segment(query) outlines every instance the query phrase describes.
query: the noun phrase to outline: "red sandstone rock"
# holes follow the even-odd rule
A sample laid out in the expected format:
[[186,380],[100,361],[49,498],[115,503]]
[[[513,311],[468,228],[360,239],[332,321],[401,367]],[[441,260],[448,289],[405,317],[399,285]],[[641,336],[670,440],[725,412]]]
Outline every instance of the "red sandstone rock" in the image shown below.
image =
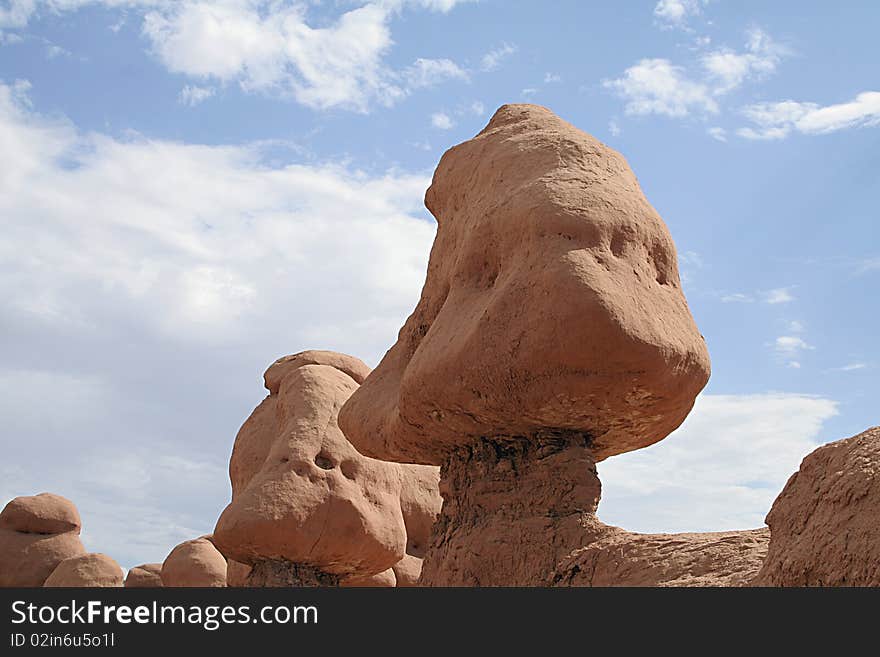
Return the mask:
[[281,381],[293,371],[304,365],[326,365],[337,369],[347,374],[360,385],[369,372],[369,367],[358,359],[347,355],[329,351],[309,350],[277,359],[264,373],[264,384],[270,394],[254,411],[241,428],[236,438],[232,456],[230,460],[230,476],[234,498],[259,471],[277,437],[276,405]]
[[755,577],[766,555],[770,532],[765,528],[753,530],[705,533],[658,534],[636,534],[596,522],[585,547],[576,550],[558,564],[549,582],[555,586],[577,586],[606,587],[610,586],[717,587],[746,586]]
[[345,588],[388,588],[397,586],[395,572],[391,568],[376,574],[367,576],[351,576],[340,580],[339,586]]
[[21,532],[47,534],[58,534],[71,531],[79,532],[81,528],[81,522],[79,514],[74,504],[69,500],[61,496],[49,493],[42,493],[37,495],[17,497],[8,503],[0,515],[0,529],[8,529]]
[[[268,370],[265,378],[271,396],[261,404],[239,433],[230,469],[234,484],[233,500],[218,520],[213,539],[228,558],[253,566],[251,585],[295,582],[283,572],[285,563],[297,565],[296,572],[321,571],[312,577],[316,581],[351,576],[368,576],[388,569],[405,555],[406,532],[400,504],[401,484],[399,466],[363,457],[352,447],[336,424],[337,411],[369,370],[352,357],[326,352],[306,352],[278,361]],[[250,474],[254,466],[242,467],[243,462],[255,464],[262,459],[257,472]],[[246,444],[251,440],[260,447]]]
[[100,553],[90,553],[68,558],[61,562],[49,576],[44,583],[43,587],[73,587],[82,588],[123,587],[123,571],[117,562],[108,556]]
[[442,464],[455,448],[487,436],[530,436],[548,430],[588,435],[596,461],[660,441],[682,422],[709,376],[709,356],[681,292],[675,248],[665,224],[645,198],[624,157],[540,106],[504,105],[478,136],[445,152],[424,201],[439,223],[421,299],[386,356],[341,410],[339,423],[351,442],[364,454],[389,460]]
[[60,563],[68,558],[84,554],[85,550],[79,538],[81,524],[78,512],[72,502],[60,496],[46,493],[30,497],[19,497],[9,502],[0,514],[0,587],[40,587]]
[[389,567],[405,557],[406,565],[400,567],[407,585],[415,585],[421,559],[429,538],[432,524],[442,503],[438,490],[439,469],[428,466],[395,464],[363,457],[348,442],[335,423],[339,407],[370,372],[366,365],[353,357],[326,351],[308,351],[276,360],[263,376],[270,395],[257,407],[238,433],[229,467],[234,499],[218,521],[214,537],[231,564],[236,561],[249,570],[238,585],[283,586],[300,584],[347,585],[352,582],[386,585],[396,577]]
[[774,503],[766,519],[771,531],[768,557],[753,584],[760,586],[880,586],[880,427],[874,427],[856,436],[824,445],[805,457],[797,473],[793,474]]
[[124,584],[125,588],[157,588],[163,586],[161,576],[162,564],[152,563],[134,567],[130,569],[125,579]]
[[338,423],[362,454],[394,461],[441,464],[442,515],[434,529],[420,581],[427,585],[542,585],[557,563],[590,538],[585,526],[593,521],[599,491],[594,462],[661,441],[685,419],[711,370],[706,346],[693,321],[680,286],[675,248],[665,224],[644,196],[624,157],[538,105],[507,105],[499,109],[481,134],[443,154],[424,202],[439,224],[420,301],[386,356],[341,409]]
[[166,558],[162,565],[161,572],[161,579],[164,587],[225,587],[227,576],[227,563],[224,557],[213,544],[209,537],[202,537],[186,541],[175,547]]
[[227,561],[227,587],[244,587],[248,586],[247,581],[251,571],[251,565],[241,563],[229,558]]
[[396,587],[418,587],[423,564],[423,559],[409,554],[407,554],[392,567],[395,577]]
[[426,553],[419,584],[425,586],[546,586],[557,564],[575,550],[595,539],[595,532],[590,531],[601,494],[601,488],[590,449],[565,442],[524,440],[501,443],[483,441],[444,464],[441,470],[441,493],[444,499],[442,511],[433,531],[430,547]]

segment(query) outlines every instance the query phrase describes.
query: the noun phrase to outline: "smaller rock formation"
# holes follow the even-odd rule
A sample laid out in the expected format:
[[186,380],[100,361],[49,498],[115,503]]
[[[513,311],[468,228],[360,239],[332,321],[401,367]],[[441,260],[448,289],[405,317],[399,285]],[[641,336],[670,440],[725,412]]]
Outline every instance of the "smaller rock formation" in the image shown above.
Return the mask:
[[123,571],[117,562],[105,554],[95,553],[89,553],[66,559],[60,563],[45,581],[44,587],[75,587],[80,588],[123,587]]
[[392,588],[397,586],[395,573],[392,569],[388,569],[380,573],[368,576],[352,576],[340,579],[339,586],[343,588]]
[[127,588],[158,588],[163,586],[161,576],[162,564],[158,563],[151,563],[137,566],[130,569],[125,579],[124,586]]
[[307,351],[277,360],[263,376],[269,395],[247,420],[237,436],[230,464],[233,499],[218,519],[213,540],[226,557],[252,567],[246,583],[250,586],[338,586],[345,580],[370,577],[389,569],[406,554],[406,529],[401,508],[401,467],[364,457],[353,448],[335,422],[339,408],[364,379],[370,369],[354,357],[323,351]]
[[175,547],[166,558],[161,567],[161,579],[164,587],[225,587],[227,583],[227,562],[224,556],[216,549],[209,536],[186,541]]
[[791,476],[766,518],[771,532],[768,555],[754,582],[755,586],[880,586],[880,431],[880,427],[875,427],[853,437],[824,445],[805,457],[796,473]]
[[75,505],[69,500],[61,496],[48,493],[42,493],[38,495],[18,497],[9,502],[0,514],[0,587],[41,587],[60,563],[66,559],[84,554],[85,550],[80,540],[81,521]]
[[550,580],[552,586],[579,586],[602,587],[620,586],[701,587],[735,587],[748,585],[760,569],[766,555],[770,532],[765,528],[753,530],[722,532],[665,534],[637,534],[596,522],[592,527],[593,538],[585,545],[560,562]]

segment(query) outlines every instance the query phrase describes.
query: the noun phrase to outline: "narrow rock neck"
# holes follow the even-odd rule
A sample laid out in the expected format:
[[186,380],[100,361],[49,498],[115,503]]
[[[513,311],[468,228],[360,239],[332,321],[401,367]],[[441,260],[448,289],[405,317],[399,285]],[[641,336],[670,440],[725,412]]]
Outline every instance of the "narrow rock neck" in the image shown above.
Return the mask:
[[323,572],[313,566],[293,563],[285,560],[264,560],[255,563],[247,578],[246,586],[253,587],[339,587],[340,576]]
[[584,436],[547,435],[528,437],[496,437],[483,439],[453,453],[441,468],[441,491],[444,501],[440,517],[435,525],[424,563],[420,584],[426,586],[546,586],[558,561],[588,541],[596,525],[595,512],[602,492],[592,455]]

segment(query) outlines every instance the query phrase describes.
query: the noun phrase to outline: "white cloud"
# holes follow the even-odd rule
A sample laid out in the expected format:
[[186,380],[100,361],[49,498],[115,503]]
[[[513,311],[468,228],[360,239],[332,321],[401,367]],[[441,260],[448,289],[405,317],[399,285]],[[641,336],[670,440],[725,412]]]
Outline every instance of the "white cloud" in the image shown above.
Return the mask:
[[531,97],[537,94],[538,90],[535,88],[523,88],[521,91],[521,95],[524,97]]
[[[110,552],[126,565],[162,559],[174,542],[209,531],[228,496],[226,464],[236,429],[262,395],[261,371],[278,356],[307,348],[327,348],[354,354],[375,365],[419,296],[435,225],[425,217],[422,201],[430,176],[399,171],[367,173],[343,164],[269,163],[260,144],[209,146],[131,136],[125,139],[79,130],[66,119],[41,117],[27,104],[27,82],[0,86],[0,145],[15,167],[0,167],[0,257],[6,273],[1,277],[0,414],[17,439],[4,451],[0,488],[4,498],[47,490],[70,496],[81,508],[90,548]],[[103,468],[117,476],[93,478]]]
[[560,83],[562,80],[562,76],[556,73],[546,72],[544,78],[544,83],[547,84],[556,83]]
[[738,134],[746,139],[761,140],[783,139],[793,131],[808,135],[824,134],[848,128],[874,126],[880,124],[880,92],[870,91],[858,94],[855,99],[846,103],[824,106],[812,103],[787,100],[778,102],[753,104],[745,107],[741,113],[757,126],[738,129]]
[[47,59],[53,59],[64,56],[70,56],[71,52],[64,48],[55,44],[50,43],[46,45],[46,50],[45,50]]
[[483,116],[486,111],[485,105],[481,101],[476,101],[471,104],[469,108],[471,113],[477,116]]
[[773,305],[790,302],[796,300],[791,291],[792,287],[784,287],[761,291],[752,294],[750,293],[738,292],[721,295],[721,301],[725,303],[753,303],[758,298],[765,303]]
[[24,27],[36,10],[37,0],[9,0],[4,6],[0,6],[0,29],[19,28]]
[[485,72],[489,72],[497,69],[503,60],[514,54],[517,50],[516,45],[505,43],[499,47],[491,50],[484,55],[481,61],[481,70]]
[[8,8],[0,10],[0,27],[23,27],[41,6],[52,12],[73,11],[90,4],[135,8],[143,12],[142,31],[157,58],[172,72],[184,74],[202,82],[236,82],[246,91],[289,97],[313,109],[342,108],[365,112],[374,103],[390,105],[417,89],[443,80],[468,78],[464,71],[448,59],[420,59],[403,70],[393,70],[385,60],[393,44],[390,22],[408,7],[448,13],[460,0],[374,0],[349,9],[329,21],[314,19],[309,12],[314,3],[263,0],[47,0],[24,2],[17,0]]
[[702,5],[705,4],[705,0],[659,0],[655,6],[653,11],[654,15],[661,23],[667,27],[685,27],[688,17],[699,15],[702,10]]
[[868,258],[861,260],[858,264],[857,269],[857,273],[860,274],[868,273],[868,272],[880,270],[880,256],[875,258]]
[[432,86],[447,80],[454,80],[469,81],[469,74],[450,59],[424,59],[420,58],[403,72],[403,76],[407,83],[408,88],[415,89]]
[[609,133],[615,137],[620,135],[622,131],[618,124],[616,120],[611,119],[608,125]]
[[796,320],[792,320],[794,321],[789,322],[788,327],[791,332],[799,333],[804,332],[805,328],[802,322]]
[[782,288],[776,288],[762,292],[762,299],[765,303],[774,305],[776,304],[787,303],[792,301],[796,298],[790,293],[791,287],[784,287]]
[[719,109],[710,89],[704,84],[690,80],[681,68],[673,65],[667,59],[644,59],[625,71],[621,78],[603,81],[603,86],[613,91],[626,101],[625,112],[631,115],[642,115],[655,114],[673,117],[685,117],[693,112],[702,113],[717,113]]
[[707,133],[714,139],[721,142],[727,142],[726,131],[724,128],[719,127],[715,126],[717,127],[712,127],[707,130]]
[[329,24],[316,27],[310,22],[306,4],[282,4],[261,0],[242,0],[219,3],[202,0],[191,0],[161,7],[145,14],[143,31],[151,42],[155,53],[169,70],[202,79],[214,79],[222,82],[237,81],[247,91],[288,95],[301,104],[318,109],[338,107],[366,112],[372,103],[392,105],[414,90],[446,80],[467,80],[467,73],[449,59],[419,59],[402,71],[394,71],[384,61],[393,44],[390,23],[397,12],[409,5],[437,11],[450,11],[456,2],[370,2],[345,12]]
[[701,58],[701,62],[709,77],[716,95],[727,93],[739,87],[746,81],[752,78],[760,79],[774,73],[782,58],[788,51],[777,43],[765,32],[759,28],[753,28],[747,34],[746,51],[741,53],[725,48],[708,53]]
[[861,370],[867,368],[867,364],[862,362],[854,362],[841,367],[835,369],[838,371],[842,371],[845,372]]
[[798,336],[783,335],[776,338],[772,346],[777,354],[784,359],[789,359],[788,364],[793,367],[800,368],[800,363],[794,360],[804,351],[814,349],[814,347]]
[[[624,71],[623,75],[617,79],[603,80],[603,86],[626,101],[625,110],[627,114],[642,115],[656,114],[676,118],[698,115],[713,115],[719,113],[722,97],[739,88],[747,81],[761,80],[775,71],[788,50],[777,43],[762,29],[756,27],[747,31],[744,51],[737,52],[728,48],[720,48],[699,57],[699,71],[689,71],[663,58],[643,59]],[[707,129],[707,134],[718,141],[726,141],[726,131],[718,126]],[[699,48],[709,43],[705,40]]]
[[657,445],[603,461],[598,466],[603,485],[603,497],[599,510],[602,520],[631,530],[650,532],[704,531],[753,528],[762,525],[764,517],[790,475],[798,469],[801,459],[816,447],[821,439],[838,438],[821,435],[824,422],[837,414],[837,402],[821,397],[783,393],[743,395],[701,395],[693,411],[679,429]]
[[186,85],[181,91],[178,97],[179,103],[192,107],[202,102],[215,95],[216,89],[212,87],[202,87],[191,85]]
[[431,115],[431,125],[435,128],[443,130],[450,130],[455,124],[449,115],[443,112],[436,112]]

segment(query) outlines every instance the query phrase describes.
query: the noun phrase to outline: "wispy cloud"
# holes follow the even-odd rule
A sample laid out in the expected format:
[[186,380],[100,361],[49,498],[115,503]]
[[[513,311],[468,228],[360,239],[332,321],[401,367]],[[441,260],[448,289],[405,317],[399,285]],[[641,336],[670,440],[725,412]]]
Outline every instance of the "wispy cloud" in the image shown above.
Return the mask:
[[778,304],[787,303],[795,300],[795,297],[792,295],[790,287],[783,287],[765,291],[761,293],[762,299],[765,303],[773,305]]
[[764,78],[775,72],[782,58],[789,54],[789,50],[777,43],[762,29],[756,27],[749,30],[744,51],[738,52],[725,47],[702,55],[701,63],[707,74],[714,94],[719,95],[726,94],[743,85],[747,80]]
[[707,133],[714,139],[721,142],[727,142],[726,130],[724,128],[715,126],[717,127],[712,127],[707,130]]
[[870,91],[858,94],[854,100],[845,103],[823,106],[813,103],[788,100],[768,103],[759,103],[743,107],[742,114],[756,126],[745,127],[736,131],[740,136],[752,140],[771,140],[782,139],[795,132],[807,135],[825,134],[849,128],[868,127],[880,124],[880,92]]
[[672,117],[684,117],[694,112],[715,114],[720,110],[709,87],[702,83],[693,81],[687,77],[683,68],[673,65],[668,59],[641,59],[637,64],[627,69],[621,78],[603,81],[603,86],[625,100],[624,112],[629,115],[645,115],[654,114]]
[[863,362],[854,362],[834,369],[837,371],[847,372],[861,370],[865,369],[869,366]]
[[343,11],[328,21],[319,21],[310,16],[310,3],[294,3],[259,0],[219,2],[202,0],[15,0],[0,10],[0,29],[23,28],[42,5],[54,12],[73,11],[90,4],[136,10],[141,19],[141,30],[153,54],[169,71],[191,77],[198,85],[236,83],[245,91],[288,98],[314,109],[340,108],[366,112],[375,104],[392,105],[416,90],[446,80],[466,80],[465,72],[448,59],[418,59],[408,67],[396,69],[386,61],[393,44],[391,25],[402,11],[421,10],[447,13],[464,0],[374,0]]
[[[682,118],[694,115],[703,117],[719,114],[723,98],[748,82],[762,80],[776,71],[780,61],[791,52],[778,43],[765,31],[755,26],[747,31],[744,48],[740,52],[724,46],[707,52],[708,40],[697,48],[703,51],[690,69],[673,63],[666,58],[645,58],[625,70],[620,78],[603,80],[603,86],[625,100],[625,113],[632,115],[645,115],[654,114],[674,118]],[[721,141],[727,139],[723,128],[717,127],[707,131],[710,136]]]
[[454,127],[455,123],[449,115],[443,112],[436,112],[431,115],[430,119],[432,127],[442,130],[448,130]]
[[700,14],[704,5],[707,4],[707,0],[659,0],[654,8],[653,13],[661,26],[669,28],[685,28],[689,18]]
[[191,85],[186,85],[179,94],[178,100],[181,104],[193,107],[203,102],[216,94],[216,89],[212,87],[202,87]]
[[518,50],[515,44],[503,43],[502,45],[489,51],[482,57],[480,67],[482,71],[487,72],[496,70],[504,60],[514,54]]

